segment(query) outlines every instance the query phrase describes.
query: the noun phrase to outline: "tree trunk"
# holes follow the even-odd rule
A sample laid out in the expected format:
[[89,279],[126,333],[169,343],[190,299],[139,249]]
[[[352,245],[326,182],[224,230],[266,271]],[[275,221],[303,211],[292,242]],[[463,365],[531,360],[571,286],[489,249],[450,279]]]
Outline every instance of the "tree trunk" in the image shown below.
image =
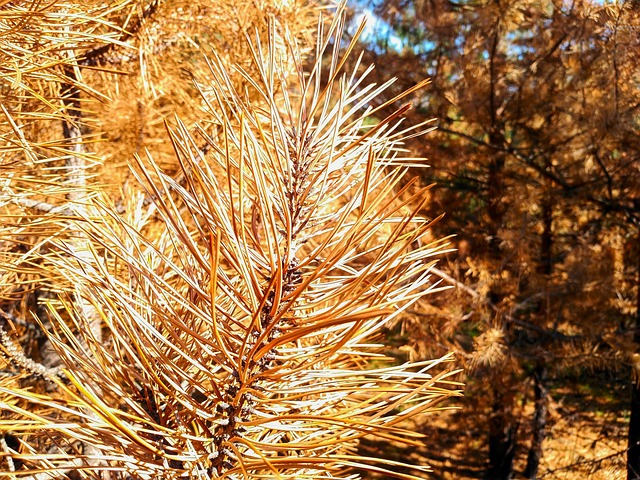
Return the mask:
[[[489,467],[486,479],[491,480],[510,480],[513,475],[513,461],[516,449],[516,441],[517,425],[513,416],[513,399],[510,393],[510,379],[506,379],[507,384],[500,382],[493,382],[489,388],[493,391],[494,402],[492,406],[491,417],[489,428]],[[504,184],[503,179],[505,164],[504,156],[497,155],[489,165],[488,212],[490,223],[488,227],[489,237],[489,253],[498,266],[504,263],[499,232],[504,221],[505,207],[503,203],[504,191]],[[489,291],[489,300],[496,305],[500,305],[504,299],[504,293],[500,287]],[[500,313],[496,312],[495,325],[504,325],[504,320]],[[494,133],[494,141],[498,142],[498,134]]]
[[[487,474],[488,480],[509,480],[513,475],[513,464],[516,448],[517,424],[513,415],[513,396],[511,392],[511,378],[505,378],[503,382],[494,381],[489,388],[493,391],[493,401],[489,431],[489,468]],[[502,270],[507,268],[501,243],[500,232],[504,225],[506,211],[505,198],[505,152],[496,152],[491,157],[488,167],[487,208],[489,224],[487,229],[489,236],[489,254],[497,267],[493,275],[499,276]],[[500,19],[497,17],[489,47],[489,69],[490,79],[488,95],[490,120],[489,138],[492,145],[499,146],[504,143],[503,128],[498,111],[499,101],[497,97],[498,74],[496,64],[498,55],[501,30]],[[489,298],[492,303],[500,307],[506,295],[501,285],[496,289],[493,285],[489,292]],[[506,332],[508,327],[501,313],[495,312],[494,325],[502,326]]]
[[627,480],[640,480],[640,386],[638,383],[638,376],[640,373],[640,366],[636,362],[633,366],[631,390],[631,413],[628,432],[627,472]]
[[[628,430],[627,476],[627,480],[640,480],[640,353],[637,352],[640,350],[640,251],[638,251],[637,288],[637,308],[634,337],[634,341],[636,345],[636,352],[632,366],[631,392],[630,419]],[[640,245],[640,229],[638,232],[638,241]]]
[[[537,478],[539,464],[542,457],[542,446],[544,441],[548,410],[547,398],[548,394],[546,383],[546,361],[544,357],[546,348],[544,339],[538,339],[542,348],[538,349],[540,356],[533,371],[534,391],[534,412],[532,430],[531,446],[528,453],[525,474],[527,478],[533,480]],[[537,310],[539,317],[543,318],[545,323],[548,323],[551,312],[550,303],[548,298],[550,277],[554,266],[552,253],[553,243],[553,197],[549,194],[552,185],[548,185],[549,189],[542,203],[542,215],[543,231],[541,236],[540,255],[538,266],[538,272],[544,277],[545,285],[545,298],[540,302]],[[551,165],[550,159],[547,164],[548,169]]]
[[501,394],[496,390],[496,394],[492,408],[492,413],[489,427],[490,431],[489,440],[489,468],[486,477],[487,480],[510,480],[513,475],[513,464],[516,448],[516,441],[517,425],[513,418],[510,406],[512,400]]
[[[505,382],[492,381],[489,387],[493,394],[494,401],[492,407],[489,429],[489,467],[486,479],[491,480],[509,480],[513,475],[513,461],[516,449],[516,438],[517,426],[513,414],[513,397],[510,392],[510,378],[504,378]],[[488,227],[489,239],[489,253],[496,265],[501,265],[496,272],[496,276],[504,267],[504,252],[502,251],[499,233],[503,225],[505,212],[504,197],[504,180],[505,158],[501,155],[496,155],[489,164],[488,175],[488,189],[487,194],[489,223]],[[492,287],[488,293],[490,301],[496,305],[500,305],[503,301],[505,296],[501,286],[497,288]],[[494,321],[495,325],[504,325],[504,319],[500,313],[496,311]],[[496,143],[500,141],[497,127],[492,134],[492,142]]]
[[534,389],[535,407],[533,423],[532,444],[528,454],[525,476],[530,479],[536,480],[539,465],[542,454],[542,446],[544,438],[547,419],[548,407],[547,401],[548,393],[546,382],[546,370],[544,363],[540,362],[536,367],[534,374]]

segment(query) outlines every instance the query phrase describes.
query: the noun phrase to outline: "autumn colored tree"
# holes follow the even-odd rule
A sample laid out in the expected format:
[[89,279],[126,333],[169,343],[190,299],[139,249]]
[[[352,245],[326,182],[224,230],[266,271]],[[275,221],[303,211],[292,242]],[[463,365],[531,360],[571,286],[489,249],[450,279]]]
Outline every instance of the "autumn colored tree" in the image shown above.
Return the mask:
[[[414,331],[424,331],[423,341],[414,340],[416,350],[434,349],[432,338],[456,348],[468,362],[471,384],[466,394],[487,400],[478,411],[488,414],[488,479],[507,479],[513,476],[513,462],[523,442],[517,433],[523,422],[520,398],[534,397],[535,407],[528,446],[526,477],[536,478],[544,440],[548,391],[546,378],[570,370],[635,366],[638,347],[635,295],[638,289],[637,242],[639,225],[640,163],[638,138],[640,21],[636,2],[554,1],[442,1],[386,0],[360,3],[378,19],[368,36],[369,57],[400,74],[399,89],[413,84],[426,74],[433,80],[430,88],[415,95],[414,122],[434,115],[439,119],[438,132],[412,145],[416,152],[426,155],[432,168],[423,171],[424,181],[439,183],[432,198],[436,210],[446,205],[449,220],[438,225],[440,234],[458,234],[459,258],[441,276],[460,287],[439,311],[440,322],[413,322]],[[635,379],[629,449],[629,478],[636,478],[638,458],[638,391]],[[533,385],[530,395],[522,387]]]
[[355,447],[368,434],[418,447],[425,437],[401,426],[407,418],[430,411],[438,402],[458,393],[445,357],[395,364],[384,355],[382,331],[433,288],[431,269],[446,244],[430,235],[434,220],[423,215],[427,189],[406,176],[415,160],[407,157],[404,142],[429,130],[431,121],[404,128],[404,106],[380,120],[376,114],[424,85],[425,81],[384,101],[389,84],[368,84],[367,74],[347,69],[357,38],[343,45],[344,4],[328,9],[302,2],[162,2],[156,1],[88,2],[0,2],[0,44],[2,87],[0,226],[0,351],[3,355],[0,394],[0,476],[29,479],[354,478],[367,471],[405,479],[419,479],[430,467],[364,456]]

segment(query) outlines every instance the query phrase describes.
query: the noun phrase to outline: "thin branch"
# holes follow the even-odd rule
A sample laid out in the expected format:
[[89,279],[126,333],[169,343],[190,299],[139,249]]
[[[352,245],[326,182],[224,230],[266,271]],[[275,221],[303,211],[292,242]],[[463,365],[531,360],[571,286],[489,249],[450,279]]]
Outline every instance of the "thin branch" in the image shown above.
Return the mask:
[[33,209],[45,213],[55,214],[61,216],[73,216],[73,211],[66,206],[58,206],[45,202],[17,196],[11,196],[10,199],[13,203],[24,208]]
[[[17,344],[13,340],[3,327],[5,326],[0,326],[0,342],[4,348],[6,353],[11,361],[30,373],[46,379],[51,379],[62,374],[60,367],[49,368],[37,362],[26,356],[22,348]],[[4,317],[5,322],[10,320],[14,317],[1,310],[0,311],[0,316]]]
[[[119,40],[121,42],[128,40],[137,34],[146,20],[154,15],[159,5],[159,0],[153,0],[150,4],[128,29]],[[117,45],[115,42],[111,42],[94,49],[86,53],[78,63],[81,66],[95,66],[105,62],[104,56]]]
[[[482,304],[491,308],[494,312],[502,314],[510,322],[527,329],[535,331],[545,336],[551,337],[555,339],[566,340],[577,340],[585,337],[581,335],[567,335],[554,331],[549,331],[532,323],[516,318],[510,314],[503,311],[498,306],[475,290],[469,287],[438,268],[432,267],[430,271],[452,285],[464,291],[475,299],[479,299]],[[531,301],[531,297],[523,302],[521,302],[520,307],[526,302]],[[517,311],[517,306],[511,311]]]
[[6,455],[5,456],[9,472],[15,472],[15,465],[12,458],[10,453],[8,444],[7,443],[4,435],[0,437],[0,446],[2,450]]
[[[460,282],[445,272],[435,267],[431,267],[431,272],[448,282],[452,285],[464,291],[474,298],[482,298],[482,296],[475,290]],[[486,300],[490,306],[495,307],[490,301]]]
[[[566,192],[576,192],[584,185],[572,185],[564,179],[554,174],[547,169],[537,164],[531,156],[525,156],[511,147],[498,145],[484,141],[468,134],[447,128],[438,124],[438,130],[449,134],[458,136],[467,140],[476,145],[480,145],[498,151],[509,153],[521,161],[527,166],[532,168],[543,177],[549,180],[560,187]],[[636,224],[640,222],[637,211],[632,207],[626,206],[619,202],[614,202],[600,198],[588,193],[581,196],[586,200],[599,206],[604,210],[608,212],[616,212],[625,214],[629,219],[630,223]]]
[[569,470],[578,466],[585,465],[592,465],[600,463],[604,461],[618,456],[623,455],[629,450],[625,449],[599,458],[594,459],[584,460],[578,461],[568,465],[554,469],[549,469],[544,472],[539,478],[554,474],[557,472]]

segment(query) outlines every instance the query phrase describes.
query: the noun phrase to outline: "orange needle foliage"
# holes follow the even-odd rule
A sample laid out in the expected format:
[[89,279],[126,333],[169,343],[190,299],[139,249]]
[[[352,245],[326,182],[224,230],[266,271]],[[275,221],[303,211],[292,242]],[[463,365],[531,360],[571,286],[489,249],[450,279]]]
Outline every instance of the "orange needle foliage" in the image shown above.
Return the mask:
[[[0,430],[15,441],[2,447],[6,474],[36,478],[71,478],[71,474],[92,478],[356,478],[355,470],[369,470],[403,478],[417,478],[428,466],[404,466],[415,473],[397,473],[398,462],[360,456],[355,447],[366,434],[418,446],[423,437],[400,427],[403,419],[431,410],[440,400],[458,393],[450,371],[439,367],[447,358],[395,365],[382,355],[382,330],[410,305],[435,289],[428,272],[445,244],[427,239],[432,221],[420,215],[426,190],[401,185],[412,159],[403,160],[402,141],[430,129],[430,121],[411,129],[401,129],[402,109],[379,122],[367,106],[391,84],[366,85],[366,75],[343,71],[346,56],[353,50],[355,39],[342,51],[340,41],[345,18],[342,7],[330,24],[320,20],[313,62],[305,66],[296,37],[272,21],[267,43],[248,39],[254,70],[229,65],[216,50],[209,58],[207,83],[197,85],[203,107],[196,126],[190,129],[178,118],[167,122],[166,140],[172,147],[181,172],[176,177],[165,173],[150,153],[136,157],[132,170],[134,178],[121,205],[111,199],[109,192],[93,186],[93,194],[73,198],[66,217],[48,213],[47,222],[59,226],[22,257],[20,264],[44,265],[49,279],[64,279],[63,286],[50,290],[46,336],[59,358],[59,368],[36,370],[6,335],[3,347],[23,375],[0,383]],[[14,256],[5,260],[16,278],[22,278]],[[29,383],[27,373],[45,378],[44,382]]]

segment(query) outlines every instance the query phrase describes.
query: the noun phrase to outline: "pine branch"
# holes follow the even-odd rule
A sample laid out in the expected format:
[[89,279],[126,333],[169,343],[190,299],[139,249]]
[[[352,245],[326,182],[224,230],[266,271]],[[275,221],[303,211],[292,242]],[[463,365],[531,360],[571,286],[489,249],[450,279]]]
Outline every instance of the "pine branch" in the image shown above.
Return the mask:
[[[3,326],[0,326],[0,342],[4,348],[4,353],[10,361],[23,370],[40,377],[50,380],[62,374],[60,367],[50,368],[38,363],[26,356],[22,348],[12,339]],[[10,321],[19,321],[16,317],[0,309],[0,314],[4,319],[5,322]]]
[[[546,337],[558,340],[569,341],[574,341],[586,338],[585,335],[578,334],[574,335],[567,335],[555,330],[549,330],[521,319],[516,318],[511,314],[505,312],[488,298],[470,287],[452,277],[445,272],[432,266],[431,272],[457,288],[463,291],[475,299],[480,301],[481,304],[490,307],[493,311],[502,315],[505,319],[514,324],[529,330],[534,331]],[[510,309],[515,312],[521,309],[532,299],[530,298]]]
[[[564,465],[564,466],[553,469],[548,469],[539,476],[540,479],[549,475],[555,475],[559,472],[571,470],[577,467],[581,466],[596,465],[602,463],[602,462],[616,457],[621,456],[626,454],[629,448],[593,459],[580,460],[568,465]],[[558,478],[554,476],[553,478]]]
[[[139,205],[120,214],[106,195],[88,194],[85,180],[78,68],[66,72],[65,130],[70,178],[65,191],[77,217],[59,222],[72,236],[51,235],[45,252],[32,254],[67,283],[49,306],[52,327],[48,338],[62,359],[64,379],[54,378],[57,388],[52,394],[2,387],[2,410],[29,455],[24,456],[20,474],[117,471],[140,478],[321,478],[353,478],[355,468],[404,479],[418,479],[428,467],[402,464],[410,473],[398,473],[399,462],[356,455],[357,441],[369,434],[418,447],[425,437],[401,427],[406,420],[436,408],[440,401],[460,393],[446,365],[451,357],[394,365],[383,354],[381,330],[426,294],[436,290],[429,278],[434,259],[445,247],[438,241],[413,250],[410,245],[427,236],[433,222],[419,215],[427,200],[426,189],[402,181],[414,160],[404,158],[403,141],[430,130],[426,122],[413,129],[400,128],[405,107],[375,123],[366,107],[391,84],[366,86],[357,69],[345,71],[346,55],[354,49],[356,38],[342,50],[340,43],[345,19],[344,4],[326,32],[320,20],[315,63],[308,70],[296,44],[273,26],[266,45],[252,45],[256,74],[236,68],[245,83],[241,90],[231,80],[229,66],[215,52],[210,60],[210,80],[199,88],[203,99],[202,123],[220,126],[215,133],[189,128],[178,119],[167,125],[168,139],[183,174],[176,178],[166,174],[150,154],[136,160],[133,176],[152,204],[153,216]],[[52,452],[43,447],[53,441],[61,450]],[[74,449],[78,441],[86,448],[83,454]],[[211,150],[202,153],[202,138]]]
[[[120,37],[118,42],[125,42],[134,37],[135,37],[145,22],[151,19],[157,11],[161,0],[151,0],[148,6],[144,9],[143,13],[134,20],[131,25],[128,25],[126,29]],[[79,61],[79,65],[84,66],[94,66],[106,63],[106,55],[118,45],[114,42],[108,42],[101,46],[85,53]]]

